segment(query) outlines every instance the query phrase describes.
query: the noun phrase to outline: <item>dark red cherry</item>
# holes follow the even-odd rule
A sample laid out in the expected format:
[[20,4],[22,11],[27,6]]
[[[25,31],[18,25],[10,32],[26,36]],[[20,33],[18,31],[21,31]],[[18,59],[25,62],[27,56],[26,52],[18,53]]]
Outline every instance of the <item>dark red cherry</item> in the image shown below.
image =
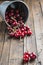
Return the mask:
[[27,35],[27,31],[24,31],[24,34]]
[[10,35],[8,36],[14,37],[14,32],[12,32],[8,34]]
[[30,36],[32,33],[32,31],[28,30],[27,32],[27,36],[28,34]]
[[18,38],[19,38],[20,35],[17,33],[15,33],[15,37]]
[[23,33],[22,31],[21,36],[23,39],[25,35],[24,36],[24,32]]
[[24,28],[22,28],[21,31],[24,32]]
[[25,52],[23,56],[24,63],[25,62],[31,61],[30,60],[30,54],[27,52]]
[[14,11],[12,8],[11,10],[12,14]]
[[30,29],[27,25],[26,28],[28,31]]
[[15,15],[13,14],[15,13],[11,13],[11,16]]
[[14,16],[18,17],[21,15],[17,14]]
[[36,58],[36,54],[32,52],[30,55],[31,60],[35,60]]
[[17,15],[19,12],[19,10],[16,10]]
[[13,22],[12,24],[13,26],[17,26],[17,22]]
[[21,36],[21,32],[22,33],[20,29],[17,31],[20,36]]
[[8,30],[12,30],[12,28],[11,27],[7,27]]
[[24,29],[26,32],[26,27],[24,25]]

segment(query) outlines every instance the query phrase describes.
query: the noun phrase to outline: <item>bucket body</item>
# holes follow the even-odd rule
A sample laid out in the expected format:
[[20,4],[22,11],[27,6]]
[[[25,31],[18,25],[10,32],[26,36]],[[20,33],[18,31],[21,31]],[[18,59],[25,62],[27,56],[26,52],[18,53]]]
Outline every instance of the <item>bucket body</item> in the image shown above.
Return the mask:
[[4,2],[0,5],[0,14],[5,21],[5,12],[7,8],[10,4],[12,2],[6,1]]
[[22,3],[27,7],[28,11],[28,17],[29,15],[29,8],[26,3],[25,3],[22,1],[18,1],[20,0],[16,1],[4,1],[0,6],[0,14],[5,22],[6,22],[5,18],[5,14],[6,10],[10,4],[12,4],[14,2],[18,2]]

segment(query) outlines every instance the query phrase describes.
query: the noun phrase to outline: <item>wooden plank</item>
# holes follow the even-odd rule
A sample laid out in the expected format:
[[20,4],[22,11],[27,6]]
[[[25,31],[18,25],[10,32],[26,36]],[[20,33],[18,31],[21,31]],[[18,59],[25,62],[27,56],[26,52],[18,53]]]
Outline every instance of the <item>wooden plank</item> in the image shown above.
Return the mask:
[[9,61],[9,65],[21,65],[22,63],[23,50],[23,42],[21,42],[21,41],[16,39],[12,39],[11,42],[10,54]]
[[[25,37],[24,42],[24,51],[32,52],[36,52],[35,45],[35,40],[34,27],[33,21],[32,8],[31,1],[29,0],[25,0],[25,1],[29,7],[29,15],[26,25],[30,27],[32,29],[33,35],[29,37],[27,37],[27,40]],[[25,65],[36,65],[36,62],[29,63],[29,62]]]
[[[35,42],[35,33],[33,32],[35,32],[34,28],[34,24],[33,21],[34,23],[33,19],[32,6],[32,1],[28,0],[27,3],[29,7],[29,17],[27,21],[27,24],[31,29],[33,33],[32,36],[28,37],[27,38],[27,48],[28,52],[35,52],[36,54]],[[28,62],[28,65],[36,65],[36,62],[35,61],[31,63]]]
[[40,0],[40,4],[42,12],[42,16],[43,14],[43,0]]
[[[24,53],[27,52],[27,36],[25,36],[24,39]],[[24,65],[28,65],[28,63],[24,63]],[[24,1],[27,3],[27,1],[25,0]],[[24,24],[27,25],[27,22]]]
[[4,29],[2,22],[0,24],[0,61],[1,59],[2,53],[4,44],[4,40],[5,36]]
[[7,37],[7,36],[6,34],[5,39],[4,46],[1,59],[0,64],[1,65],[8,65],[9,60],[9,56],[10,46],[10,41]]
[[42,28],[43,24],[41,27],[41,22],[42,24],[43,20],[41,20],[42,18],[41,7],[40,9],[39,1],[34,0],[36,1],[33,0],[32,4],[32,8],[34,19],[34,24],[36,37],[37,46],[38,54],[41,50],[41,52],[38,57],[39,59],[38,58],[39,62],[41,60],[42,65],[43,65],[43,56],[42,58],[43,54],[43,46],[42,44],[43,42],[41,37],[42,33],[41,35],[42,31]]
[[1,61],[1,57],[3,49],[4,44],[3,41],[4,35],[0,33],[0,59]]

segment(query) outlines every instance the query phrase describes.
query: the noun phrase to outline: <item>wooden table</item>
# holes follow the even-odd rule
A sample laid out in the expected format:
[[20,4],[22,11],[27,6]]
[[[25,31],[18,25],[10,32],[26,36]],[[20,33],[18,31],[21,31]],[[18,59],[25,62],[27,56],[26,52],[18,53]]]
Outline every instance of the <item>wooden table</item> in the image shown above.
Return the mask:
[[[29,13],[28,22],[27,20],[26,24],[29,25],[32,30],[33,34],[29,37],[26,38],[26,36],[22,41],[14,39],[9,39],[7,33],[5,33],[6,29],[5,28],[5,24],[4,23],[0,23],[0,65],[38,65],[37,62],[37,60],[41,61],[41,64],[43,65],[43,0],[23,0],[28,4],[29,8]],[[30,52],[36,52],[34,53],[38,54],[38,59],[37,57],[35,61],[31,63],[29,62],[25,64],[23,63],[22,62],[23,53],[27,51],[28,50]],[[26,44],[26,40],[27,38],[27,42]],[[36,45],[37,45],[37,46],[36,47]]]

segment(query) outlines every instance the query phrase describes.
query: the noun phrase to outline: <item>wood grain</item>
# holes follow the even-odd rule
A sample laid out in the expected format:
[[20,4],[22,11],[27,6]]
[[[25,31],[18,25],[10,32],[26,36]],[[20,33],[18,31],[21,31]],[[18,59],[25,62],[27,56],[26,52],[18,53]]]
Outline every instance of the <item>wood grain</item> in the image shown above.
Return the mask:
[[35,0],[35,3],[34,0],[33,1],[32,4],[33,15],[34,17],[34,25],[36,38],[36,41],[38,53],[41,51],[41,53],[40,53],[38,58],[40,58],[37,60],[41,61],[42,65],[43,65],[43,62],[41,57],[43,53],[42,49],[43,50],[42,42],[43,43],[41,38],[42,28],[41,24],[42,20],[41,21],[42,16],[41,9],[39,3],[40,2]]
[[6,34],[5,39],[4,46],[1,59],[0,64],[1,65],[8,65],[9,59],[8,60],[9,56],[10,46],[10,41],[7,37],[7,36]]
[[[26,25],[30,27],[33,33],[30,37],[25,36],[23,40],[22,38],[22,41],[14,39],[8,39],[8,35],[6,34],[5,33],[5,27],[3,27],[3,24],[0,24],[0,65],[38,65],[37,62],[37,60],[42,62],[40,63],[43,65],[43,0],[24,0],[27,4],[29,7],[29,15],[28,19],[26,23]],[[34,52],[39,55],[38,58],[39,59],[37,59],[33,62],[31,63],[29,62],[25,64],[26,63],[22,63],[23,55],[24,51],[25,53],[26,51],[30,52]],[[37,44],[37,48],[36,50],[36,46]],[[2,29],[2,30],[1,31],[1,29]]]
[[23,50],[23,42],[22,42],[19,40],[12,39],[11,42],[10,54],[9,61],[9,65],[15,65],[13,64],[17,65],[21,65],[22,63]]

